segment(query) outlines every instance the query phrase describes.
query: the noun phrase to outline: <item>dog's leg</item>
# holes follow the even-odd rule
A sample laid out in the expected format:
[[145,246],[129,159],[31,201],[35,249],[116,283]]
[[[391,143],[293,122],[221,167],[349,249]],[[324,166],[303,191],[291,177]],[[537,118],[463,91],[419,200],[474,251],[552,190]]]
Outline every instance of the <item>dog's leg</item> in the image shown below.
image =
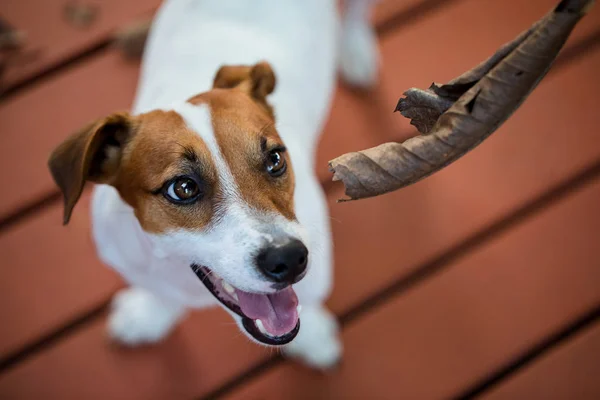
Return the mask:
[[376,84],[379,70],[379,51],[376,34],[369,20],[369,13],[372,6],[377,0],[344,0],[345,11],[342,21],[341,29],[340,56],[340,68],[342,76],[346,82],[353,86],[365,89],[371,88]]
[[108,323],[108,332],[111,338],[123,344],[133,346],[142,344],[158,342],[165,337],[185,314],[185,307],[157,296],[145,289],[137,287],[132,287],[119,291],[113,299],[111,312]]
[[304,307],[301,312],[301,323],[300,330],[296,338],[289,344],[284,347],[283,351],[286,356],[298,359],[313,368],[324,370],[329,369],[336,366],[341,359],[342,353],[342,344],[339,335],[339,326],[333,314],[322,305]]

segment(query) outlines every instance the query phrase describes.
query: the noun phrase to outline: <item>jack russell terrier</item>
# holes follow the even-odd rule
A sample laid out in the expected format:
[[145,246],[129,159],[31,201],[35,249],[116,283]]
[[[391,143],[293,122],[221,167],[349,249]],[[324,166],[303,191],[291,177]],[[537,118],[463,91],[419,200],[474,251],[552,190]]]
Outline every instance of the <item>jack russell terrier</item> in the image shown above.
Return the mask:
[[94,122],[60,144],[50,156],[49,167],[55,181],[64,194],[64,224],[68,221],[86,181],[97,183],[92,198],[93,237],[101,260],[119,272],[131,286],[115,295],[107,328],[112,338],[129,345],[157,342],[166,336],[189,309],[219,305],[229,312],[245,334],[258,343],[283,347],[284,353],[317,368],[329,368],[339,361],[342,351],[336,319],[323,305],[330,292],[332,276],[332,245],[326,199],[313,170],[317,141],[329,111],[339,69],[348,83],[369,88],[376,81],[379,58],[375,34],[367,18],[373,0],[346,0],[344,18],[337,14],[337,0],[165,0],[151,27],[144,54],[139,87],[132,114],[119,112]]

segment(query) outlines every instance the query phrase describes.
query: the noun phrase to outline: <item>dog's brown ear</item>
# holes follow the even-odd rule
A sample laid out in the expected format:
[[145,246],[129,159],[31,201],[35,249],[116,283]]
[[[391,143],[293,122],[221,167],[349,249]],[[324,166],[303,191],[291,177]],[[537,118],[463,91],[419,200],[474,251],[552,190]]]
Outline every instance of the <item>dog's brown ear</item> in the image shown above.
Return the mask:
[[251,66],[245,66],[241,65],[231,66],[224,66],[219,69],[214,79],[213,84],[213,88],[237,88],[245,91],[255,99],[268,107],[266,97],[273,92],[276,82],[275,75],[270,65],[266,62],[261,62]]
[[128,114],[118,113],[90,124],[67,139],[54,150],[49,158],[48,165],[54,180],[62,192],[64,199],[64,214],[63,223],[68,224],[73,209],[81,195],[84,185],[87,180],[99,183],[110,183],[115,177],[119,167],[123,148],[130,137],[133,129],[133,123],[131,118]]

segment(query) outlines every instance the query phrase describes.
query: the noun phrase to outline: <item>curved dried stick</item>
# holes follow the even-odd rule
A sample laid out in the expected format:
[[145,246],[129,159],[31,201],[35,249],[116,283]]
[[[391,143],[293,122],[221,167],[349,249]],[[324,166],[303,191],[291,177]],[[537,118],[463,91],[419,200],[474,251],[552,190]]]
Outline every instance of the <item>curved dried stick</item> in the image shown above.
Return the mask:
[[433,84],[426,90],[412,88],[404,93],[405,97],[400,99],[395,111],[400,111],[422,134],[401,143],[388,143],[362,151],[347,153],[329,162],[329,166],[334,175],[333,180],[340,180],[344,183],[348,199],[339,201],[353,200],[381,195],[407,186],[424,178],[452,163],[482,142],[512,115],[546,74],[576,24],[590,9],[595,0],[563,0],[557,7],[510,43],[505,44],[491,57],[476,67],[444,85]]

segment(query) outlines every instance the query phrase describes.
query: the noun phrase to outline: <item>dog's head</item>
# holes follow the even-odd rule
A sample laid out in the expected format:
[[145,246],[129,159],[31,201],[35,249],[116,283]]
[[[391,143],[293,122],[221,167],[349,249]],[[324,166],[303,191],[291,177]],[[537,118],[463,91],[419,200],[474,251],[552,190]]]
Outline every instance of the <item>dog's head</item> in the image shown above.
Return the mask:
[[217,72],[212,91],[197,95],[170,111],[158,110],[139,115],[115,114],[93,123],[63,142],[51,155],[48,167],[65,197],[64,222],[67,223],[86,181],[112,185],[117,189],[122,199],[131,206],[141,226],[148,233],[158,253],[188,262],[203,282],[253,338],[265,344],[284,344],[293,339],[299,329],[298,300],[291,286],[305,275],[308,259],[303,231],[294,214],[294,171],[285,147],[275,127],[274,114],[266,98],[275,88],[275,77],[268,63],[260,63],[254,66],[225,66]]

